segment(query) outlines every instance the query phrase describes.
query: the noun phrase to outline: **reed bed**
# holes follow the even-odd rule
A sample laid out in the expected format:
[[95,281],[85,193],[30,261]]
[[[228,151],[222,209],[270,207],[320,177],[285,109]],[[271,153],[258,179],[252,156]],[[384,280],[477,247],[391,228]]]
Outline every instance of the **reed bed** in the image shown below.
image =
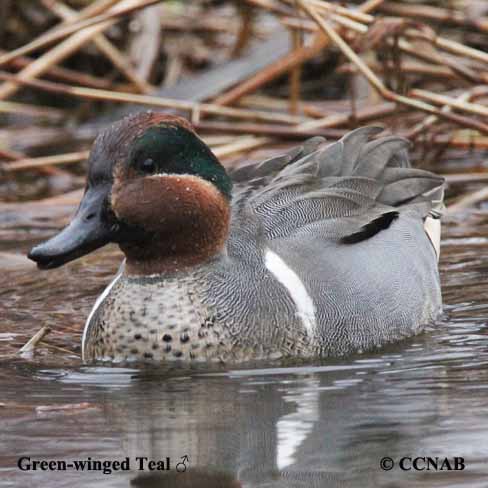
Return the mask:
[[[59,226],[82,193],[88,148],[99,130],[125,113],[142,109],[165,110],[188,117],[219,158],[229,165],[267,155],[318,134],[332,141],[351,129],[366,124],[382,125],[385,131],[400,134],[411,140],[413,163],[445,174],[449,187],[449,212],[478,208],[488,197],[488,4],[474,0],[425,1],[407,0],[367,0],[341,3],[318,0],[167,1],[157,0],[2,0],[0,12],[4,21],[0,27],[0,206],[10,217],[0,220],[0,236],[10,240],[19,226],[33,233],[44,231],[47,225]],[[45,326],[23,349],[23,353],[39,344],[66,351],[66,344],[58,338],[42,340],[49,331]],[[46,209],[50,209],[51,223],[46,224]]]

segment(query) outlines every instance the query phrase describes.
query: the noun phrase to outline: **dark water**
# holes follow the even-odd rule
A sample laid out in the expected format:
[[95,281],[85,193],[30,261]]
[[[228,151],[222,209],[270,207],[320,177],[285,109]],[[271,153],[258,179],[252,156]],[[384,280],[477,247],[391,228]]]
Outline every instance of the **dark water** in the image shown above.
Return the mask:
[[[387,487],[486,487],[488,483],[488,211],[480,209],[446,219],[441,265],[446,317],[422,334],[376,353],[305,366],[280,364],[260,369],[205,371],[166,371],[153,368],[129,369],[82,366],[78,357],[81,326],[92,303],[117,266],[119,256],[111,249],[65,267],[58,272],[37,272],[23,261],[4,254],[1,259],[9,269],[2,272],[0,298],[3,310],[0,325],[0,486],[91,487],[113,487],[136,486],[210,488],[264,487],[299,488],[338,486]],[[35,460],[123,460],[128,457],[132,470],[123,472],[19,471],[16,460],[23,455]],[[463,457],[465,470],[401,470],[398,465],[402,457],[437,457],[454,467],[455,457]],[[36,331],[46,323],[54,329],[34,357],[19,358],[14,352]],[[170,471],[139,471],[137,457],[145,456],[151,460],[170,460]],[[0,251],[18,253],[42,236],[26,234],[16,243],[5,244]],[[394,466],[390,471],[381,470],[380,461],[386,456],[393,458]],[[178,461],[180,469],[190,466],[183,474],[176,471]],[[412,463],[407,459],[404,466],[410,468]],[[426,468],[422,460],[416,466]]]

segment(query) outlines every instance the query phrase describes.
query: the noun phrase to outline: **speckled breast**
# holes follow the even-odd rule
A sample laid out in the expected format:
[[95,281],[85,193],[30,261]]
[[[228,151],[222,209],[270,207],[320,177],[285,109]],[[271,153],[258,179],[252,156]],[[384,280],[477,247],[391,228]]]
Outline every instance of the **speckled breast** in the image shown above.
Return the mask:
[[178,279],[155,277],[134,278],[121,275],[93,314],[87,325],[83,347],[83,360],[138,361],[142,360],[155,361],[226,361],[231,352],[231,341],[222,325],[218,323],[216,315],[202,299],[203,284],[193,276],[185,279],[180,276]]

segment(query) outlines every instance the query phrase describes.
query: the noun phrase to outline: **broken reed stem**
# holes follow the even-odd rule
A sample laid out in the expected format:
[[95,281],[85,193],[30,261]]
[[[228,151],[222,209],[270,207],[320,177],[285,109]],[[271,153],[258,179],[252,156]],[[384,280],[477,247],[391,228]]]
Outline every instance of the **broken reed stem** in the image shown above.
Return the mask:
[[[89,150],[77,153],[69,153],[39,158],[24,158],[4,166],[3,169],[10,171],[15,171],[23,169],[39,168],[41,166],[47,164],[61,164],[78,162],[87,159],[89,155]],[[234,137],[226,137],[225,142],[230,141],[213,149],[214,154],[220,158],[224,158],[237,153],[253,149],[262,146],[271,141],[269,138],[257,137],[247,135],[237,139]],[[80,197],[78,190],[71,192],[73,195],[73,201],[79,201]],[[43,200],[42,203],[52,205],[57,197]],[[228,123],[224,125],[228,128]]]
[[[342,16],[347,17],[357,22],[364,23],[368,24],[374,22],[375,17],[366,13],[360,11],[347,8],[339,5],[331,4],[330,2],[322,0],[309,0],[318,10],[322,10],[326,12],[333,12],[337,14]],[[294,2],[296,0],[290,0]]]
[[382,82],[342,38],[317,12],[309,3],[309,0],[297,0],[302,9],[315,21],[320,28],[336,45],[351,62],[356,65],[359,71],[365,76],[368,81],[384,99],[414,108],[440,117],[464,126],[472,128],[488,134],[488,125],[469,118],[447,112],[443,112],[431,105],[419,100],[409,98],[398,94],[386,88]]
[[[440,119],[435,115],[428,115],[423,121],[419,123],[409,130],[407,137],[414,139],[423,131],[431,127]],[[469,91],[468,93],[463,93],[458,99],[463,101],[467,101],[471,98],[471,94]],[[451,112],[451,106],[445,106],[440,109],[444,112]]]
[[167,108],[187,111],[191,113],[196,112],[225,116],[233,118],[257,120],[275,122],[279,122],[287,124],[296,124],[303,121],[303,117],[292,116],[288,114],[284,114],[261,111],[227,107],[223,107],[213,104],[192,102],[174,99],[162,98],[155,96],[132,94],[132,93],[101,90],[37,80],[28,80],[20,79],[15,76],[6,73],[0,72],[0,79],[18,84],[33,87],[45,91],[87,99],[131,103],[153,107]]
[[87,159],[89,155],[89,151],[80,151],[78,152],[68,153],[35,158],[24,158],[2,166],[3,171],[8,172],[37,168],[45,166],[54,165],[73,163],[76,163]]
[[[453,59],[447,58],[436,52],[435,51],[429,52],[429,50],[420,50],[418,46],[414,46],[412,43],[405,39],[400,39],[397,45],[402,52],[425,61],[448,67],[451,71],[459,77],[462,76],[466,77],[468,70],[472,71],[469,67],[461,64]],[[441,43],[427,36],[420,36],[418,37],[436,47],[441,47]],[[470,56],[464,53],[464,57],[473,57],[474,60],[479,61],[479,58],[486,57],[483,52],[472,49],[480,55]],[[485,80],[487,76],[486,72],[478,71],[471,74]],[[389,44],[392,48],[393,44]],[[459,46],[463,46],[461,43]]]
[[244,0],[249,4],[254,6],[259,7],[270,12],[275,13],[281,15],[288,15],[292,12],[288,8],[280,4],[274,2],[274,0]]
[[[76,18],[68,19],[64,20],[61,24],[54,27],[54,29],[75,23],[101,14],[109,9],[121,0],[95,0],[90,3],[84,8],[78,12]],[[44,5],[48,8],[55,8],[57,0],[42,0]]]
[[[458,79],[458,76],[451,71],[448,67],[409,61],[401,61],[401,69],[402,73],[406,74],[419,75],[439,78],[452,79]],[[358,70],[352,63],[347,63],[337,68],[337,73],[357,74]],[[384,64],[373,62],[367,62],[367,65],[375,72],[384,72],[385,68]],[[390,67],[391,70],[394,67]]]
[[255,91],[262,86],[275,79],[283,74],[288,72],[296,66],[310,59],[320,53],[324,47],[328,44],[328,40],[322,36],[318,36],[311,46],[304,46],[297,50],[293,50],[282,58],[269,65],[257,73],[235,87],[215,98],[214,103],[221,106],[234,104],[243,97]]
[[261,109],[274,110],[287,110],[289,105],[289,101],[281,98],[275,98],[264,95],[249,95],[244,97],[240,100],[238,105],[242,107]]
[[[24,154],[8,149],[0,148],[0,159],[4,159],[8,161],[19,161],[27,159]],[[66,175],[65,171],[59,168],[51,166],[43,166],[35,168],[40,173],[52,176],[53,175]],[[1,163],[0,164],[0,170],[4,170],[6,165]]]
[[480,104],[472,103],[458,99],[424,90],[418,89],[412,89],[409,95],[441,105],[447,106],[485,117],[488,117],[488,107]]
[[82,356],[81,355],[71,350],[52,344],[44,342],[45,341],[40,341],[39,344],[45,347],[64,353],[68,353],[68,354],[76,356],[80,358]]
[[[485,63],[488,63],[488,54],[480,50],[466,46],[456,41],[438,36],[433,36],[418,30],[410,29],[403,34],[406,38],[411,39],[427,41],[436,47],[451,53]],[[374,22],[375,18],[372,16],[367,16],[364,22],[366,25],[358,21],[349,21],[342,15],[335,14],[330,16],[331,19],[359,34],[365,34],[368,30],[368,26]],[[313,32],[319,29],[315,24],[293,17],[283,17],[281,20],[284,25],[292,28],[305,30]],[[403,40],[399,46],[401,50],[409,54],[432,58],[434,56],[419,51],[411,47],[411,44]],[[434,61],[440,63],[439,58]],[[440,58],[442,63],[446,62]],[[314,3],[314,0],[307,1]]]
[[429,42],[435,46],[451,53],[465,57],[488,64],[488,53],[482,51],[477,49],[466,46],[463,44],[452,40],[437,36],[432,36],[418,30],[414,30],[408,29],[404,35],[410,39],[421,39]]
[[282,139],[289,141],[293,139],[298,140],[302,140],[307,137],[321,136],[334,139],[343,136],[346,131],[335,129],[322,129],[300,130],[297,128],[274,124],[236,123],[231,125],[225,122],[201,121],[194,126],[200,131],[221,132],[227,134],[252,134],[257,136],[262,135]]
[[129,14],[137,10],[153,5],[163,0],[141,0],[135,5],[130,5],[108,13],[100,15],[65,26],[47,34],[41,36],[27,44],[6,54],[0,56],[0,66],[14,59],[19,56],[25,55],[55,42],[79,31],[102,23],[116,21],[121,17]]
[[12,149],[7,149],[0,147],[0,159],[4,159],[8,161],[14,161],[19,160],[24,158],[24,155],[16,151],[10,150]]
[[[429,139],[428,143],[440,146],[464,150],[468,151],[477,150],[488,150],[488,138],[484,137],[467,138],[463,137],[437,136],[432,139]],[[409,138],[411,137],[407,134],[404,136]]]
[[62,110],[48,107],[39,106],[16,102],[4,101],[0,100],[0,113],[8,113],[28,116],[31,117],[37,117],[58,120],[64,116],[64,112]]
[[[46,71],[52,66],[59,63],[71,54],[79,49],[97,35],[113,24],[113,21],[107,21],[81,30],[56,45],[51,49],[40,56],[18,73],[17,77],[25,80],[29,80],[37,77]],[[12,83],[5,83],[0,86],[0,99],[4,99],[17,92],[18,86]],[[115,11],[119,12],[124,8],[134,8],[134,2],[137,0],[121,0],[109,13]]]
[[309,3],[308,0],[297,0],[302,9],[314,20],[322,31],[341,50],[345,56],[353,62],[376,90],[384,96],[387,90],[383,84],[372,71],[350,47],[342,38],[318,13]]
[[236,5],[240,19],[240,26],[237,33],[231,56],[235,58],[239,57],[247,46],[251,38],[253,33],[255,14],[254,9],[237,1]]
[[[320,30],[314,22],[308,20],[293,18],[295,17],[283,17],[279,20],[286,26],[292,28],[296,30],[304,30],[310,32],[316,32]],[[368,30],[368,27],[362,24],[355,22],[349,20],[344,17],[336,15],[331,15],[330,18],[332,20],[337,24],[345,27],[350,29],[357,33],[362,34],[366,34]]]
[[341,15],[335,14],[331,14],[330,19],[339,25],[345,27],[354,31],[361,34],[366,34],[369,28],[363,24],[359,23]]
[[194,18],[167,17],[161,18],[161,28],[164,30],[170,30],[190,32],[206,32],[225,33],[234,35],[237,33],[238,29],[237,23],[229,21],[224,24],[217,18],[209,18],[199,19],[199,23],[195,23]]
[[[136,88],[139,93],[150,93],[153,87],[137,74],[125,57],[123,53],[118,50],[105,36],[102,32],[93,37],[93,42],[100,52],[106,56],[112,63]],[[60,1],[52,3],[48,0],[42,0],[43,4],[59,17],[65,21],[72,22],[78,21],[80,16],[73,10]]]
[[258,147],[262,146],[270,142],[270,139],[266,137],[259,137],[251,136],[247,135],[242,137],[235,140],[229,144],[223,145],[213,149],[213,153],[219,158],[223,158],[248,150],[254,149]]
[[[364,23],[368,24],[374,21],[374,17],[360,12],[348,9],[347,8],[331,4],[322,0],[309,0],[317,9],[328,14],[329,18],[338,24],[363,34],[367,32],[368,28]],[[291,5],[296,6],[296,0],[285,0]]]
[[33,335],[29,341],[18,351],[19,354],[31,352],[35,349],[38,344],[51,330],[48,326],[43,326],[37,333]]
[[[262,86],[282,75],[288,72],[296,66],[302,64],[318,54],[331,43],[328,38],[318,33],[314,40],[310,46],[302,46],[299,50],[294,50],[257,73],[235,87],[215,98],[214,103],[221,105],[229,105],[233,104],[243,97],[255,91]],[[380,6],[384,0],[367,0],[357,8],[357,12],[368,13]]]
[[94,38],[94,42],[97,47],[113,64],[135,87],[139,93],[147,94],[153,92],[154,88],[145,79],[138,75],[136,71],[132,67],[126,58],[106,37],[100,34]]
[[474,129],[484,134],[488,134],[488,124],[482,122],[468,117],[441,110],[431,105],[415,99],[411,99],[407,97],[392,93],[392,95],[390,99],[406,106],[416,108],[427,113],[432,114],[461,126],[468,128]]
[[[81,152],[68,153],[36,158],[25,158],[17,160],[11,163],[4,164],[2,168],[4,171],[9,172],[34,169],[50,165],[55,165],[72,163],[76,163],[85,160],[89,157],[90,151],[79,151]],[[270,141],[269,139],[264,137],[258,138],[251,135],[247,135],[237,139],[233,138],[231,142],[227,144],[221,145],[213,150],[214,154],[218,157],[226,157],[233,154],[258,147],[263,145]]]
[[206,144],[213,149],[214,148],[218,146],[222,146],[228,144],[229,144],[235,141],[235,137],[232,135],[223,135],[213,134],[211,135],[203,135],[202,138],[205,143]]
[[459,199],[454,203],[447,207],[447,213],[453,213],[465,209],[474,205],[480,202],[488,199],[488,187],[484,187],[479,190],[464,196]]
[[[332,128],[347,124],[351,121],[352,112],[332,114],[315,120],[301,124],[300,130],[305,132],[322,128]],[[391,115],[398,111],[396,103],[386,102],[378,105],[367,107],[357,110],[354,116],[355,122],[364,122],[372,120],[376,118]]]
[[[289,76],[289,88],[290,92],[289,97],[289,110],[291,114],[296,115],[298,112],[300,96],[301,86],[301,63],[292,69]],[[290,34],[292,39],[292,43],[294,50],[299,49],[302,45],[302,36],[301,32],[297,31],[291,31]]]
[[[488,79],[488,75],[480,71],[476,71],[476,72],[454,60],[442,56],[438,53],[427,50],[422,50],[415,46],[405,39],[400,39],[397,45],[400,50],[405,53],[428,63],[432,63],[436,65],[444,66],[448,68],[452,74],[459,78],[467,79],[471,82],[481,83],[485,81],[485,78]],[[392,40],[388,43],[392,49],[394,47]]]
[[287,16],[278,18],[285,27],[290,28],[297,30],[312,32],[316,32],[319,30],[314,22],[307,19],[298,18],[294,17]]
[[488,183],[488,173],[476,172],[478,173],[456,174],[439,174],[444,177],[447,183],[452,184],[480,183]]
[[[321,136],[331,139],[337,139],[341,137],[348,131],[344,128],[335,128],[345,126],[350,120],[350,113],[330,115],[330,122],[327,127],[313,128],[306,128],[301,125],[296,128],[276,125],[244,123],[237,123],[230,125],[224,122],[202,121],[196,125],[197,130],[232,134],[245,134],[264,135],[289,141],[293,139],[302,140],[307,137]],[[488,137],[478,136],[463,136],[459,135],[449,136],[438,135],[428,140],[430,144],[465,150],[488,150]],[[385,103],[373,108],[365,108],[357,112],[357,121],[364,122],[376,122],[379,126],[383,117],[398,113],[396,105],[392,103]],[[417,134],[412,134],[408,131],[399,134],[409,139],[414,139]]]
[[[405,33],[406,37],[428,41],[434,46],[448,52],[461,56],[471,58],[475,61],[488,63],[488,54],[476,49],[468,47],[460,43],[439,37],[434,37],[428,36],[420,32],[416,32],[411,34]],[[401,51],[411,56],[416,57],[424,61],[431,62],[445,67],[453,77],[459,78],[462,72],[459,72],[454,69],[456,65],[454,61],[450,61],[440,55],[435,55],[431,52],[420,50],[404,39],[400,39],[397,46]],[[296,30],[305,30],[311,32],[316,32],[320,30],[315,23],[301,19],[287,17],[279,19],[285,26]],[[364,34],[368,29],[365,25],[360,28],[353,24],[346,26],[359,34]],[[477,77],[485,82],[488,80],[488,72],[476,72]]]
[[[107,89],[112,86],[112,81],[103,79],[71,69],[54,65],[49,67],[46,71],[47,76],[55,80],[71,83],[77,83],[89,87]],[[21,56],[9,62],[7,66],[22,70],[34,61],[34,59]],[[0,55],[5,52],[0,50]]]
[[[316,25],[316,24],[308,20],[300,19],[292,17],[283,17],[279,20],[286,26],[292,28],[295,30],[303,30],[311,32],[316,32],[320,30]],[[348,28],[359,34],[364,34],[368,32],[368,27],[362,24],[350,20],[345,17],[333,14],[329,17],[337,24],[344,27]]]
[[406,5],[388,1],[383,3],[381,8],[382,12],[402,17],[415,18],[415,20],[424,19],[445,24],[448,23],[465,27],[475,27],[483,32],[488,32],[488,17],[482,17],[476,20],[469,19],[466,15],[454,10],[426,5]]

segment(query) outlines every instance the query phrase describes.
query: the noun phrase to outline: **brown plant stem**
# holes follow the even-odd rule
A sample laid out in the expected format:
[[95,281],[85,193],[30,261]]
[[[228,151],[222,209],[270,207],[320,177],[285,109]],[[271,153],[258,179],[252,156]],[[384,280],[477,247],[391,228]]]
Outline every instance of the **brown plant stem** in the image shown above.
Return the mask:
[[141,95],[129,93],[94,89],[76,86],[71,86],[39,80],[27,80],[21,79],[9,74],[0,72],[0,80],[6,80],[12,83],[33,87],[44,91],[78,97],[84,99],[100,100],[131,103],[149,106],[155,108],[168,108],[187,111],[192,114],[196,112],[245,119],[252,119],[264,121],[281,122],[287,124],[295,124],[301,122],[302,118],[286,114],[226,107],[222,107],[214,104],[192,102],[174,99],[163,98],[155,96]]

